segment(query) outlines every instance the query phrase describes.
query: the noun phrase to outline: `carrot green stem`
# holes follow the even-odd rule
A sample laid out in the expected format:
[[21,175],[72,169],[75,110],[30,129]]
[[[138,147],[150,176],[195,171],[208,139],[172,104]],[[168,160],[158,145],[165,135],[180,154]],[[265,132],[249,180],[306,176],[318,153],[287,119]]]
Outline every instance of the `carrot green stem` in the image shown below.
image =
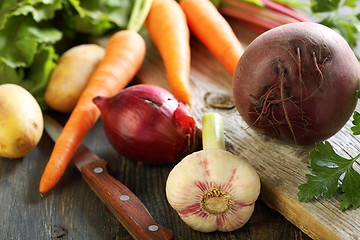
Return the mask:
[[202,133],[203,149],[220,149],[225,150],[224,132],[224,128],[223,119],[221,115],[217,113],[207,113],[202,116]]
[[132,30],[138,32],[141,28],[142,27],[149,12],[152,4],[152,0],[135,0],[132,12],[128,23],[127,30]]

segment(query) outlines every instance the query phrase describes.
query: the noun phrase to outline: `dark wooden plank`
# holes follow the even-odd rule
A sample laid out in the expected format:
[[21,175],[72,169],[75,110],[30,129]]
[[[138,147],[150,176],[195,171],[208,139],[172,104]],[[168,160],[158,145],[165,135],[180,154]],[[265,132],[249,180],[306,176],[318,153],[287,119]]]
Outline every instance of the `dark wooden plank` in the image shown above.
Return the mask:
[[[0,211],[2,216],[0,222],[0,239],[18,240],[29,239],[95,239],[99,240],[116,239],[132,239],[131,237],[90,189],[82,179],[80,174],[74,166],[70,165],[64,177],[54,189],[42,197],[38,192],[38,186],[41,175],[52,149],[53,143],[45,133],[40,143],[32,152],[22,159],[0,159]],[[176,239],[245,239],[268,240],[289,239],[306,240],[310,239],[278,213],[270,209],[261,201],[257,201],[255,211],[249,222],[242,228],[236,231],[228,233],[215,232],[207,234],[194,231],[181,221],[177,214],[168,204],[165,195],[165,184],[167,176],[173,166],[154,166],[139,164],[123,157],[114,150],[105,137],[100,120],[85,139],[86,144],[101,157],[107,160],[112,175],[130,188],[144,203],[157,221],[174,232]]]
[[[38,192],[38,186],[42,172],[50,155],[53,145],[49,137],[44,133],[42,140],[34,150],[22,159],[0,159],[0,211],[2,215],[0,222],[0,239],[18,240],[29,239],[47,240],[52,239],[102,240],[117,239],[133,239],[90,189],[82,179],[80,174],[74,166],[70,165],[61,181],[54,189],[42,197]],[[203,233],[192,230],[183,222],[167,202],[165,195],[165,184],[167,176],[173,166],[153,166],[136,163],[122,156],[114,150],[107,140],[100,119],[84,140],[88,147],[108,162],[111,174],[123,183],[140,198],[158,223],[172,230],[176,239],[210,239],[278,240],[283,239],[310,240],[310,238],[278,213],[267,206],[261,200],[257,200],[255,211],[247,224],[241,229],[227,233],[218,232],[210,233]],[[230,85],[228,81],[230,77],[219,63],[210,58],[207,52],[200,51],[196,57],[206,61],[210,61],[211,70],[203,69],[202,72],[197,71],[201,65],[201,61],[193,62],[192,81],[197,91],[202,92],[206,85],[195,80],[200,76],[211,79],[221,79],[225,82],[217,90],[226,93]],[[213,108],[204,105],[206,100],[203,95],[197,95],[196,99],[199,103],[194,105],[197,116],[202,112]],[[68,116],[52,113],[56,118],[65,121]],[[235,109],[226,110],[236,115]],[[234,146],[227,144],[227,148],[233,150]],[[154,58],[149,60],[158,61],[156,54]],[[160,64],[157,70],[162,71]]]
[[[213,106],[206,101],[206,97],[211,94],[228,96],[231,100],[232,94],[231,77],[224,68],[210,53],[204,46],[195,39],[191,39],[192,57],[191,84],[193,91],[192,113],[200,124],[202,114],[213,111],[221,114],[224,118],[226,140],[228,150],[250,162],[255,167],[259,174],[262,182],[261,199],[270,207],[274,209],[314,239],[323,240],[357,240],[359,236],[358,229],[360,225],[359,209],[352,211],[343,212],[339,210],[339,203],[337,199],[332,199],[328,201],[317,200],[310,203],[302,203],[297,200],[298,185],[305,183],[305,174],[309,173],[307,166],[312,146],[297,146],[286,144],[277,140],[266,137],[253,131],[241,118],[235,108],[224,108]],[[160,57],[151,40],[147,41],[148,56],[138,76],[142,82],[157,84],[169,89],[165,75],[165,71]],[[344,156],[355,156],[359,151],[359,139],[350,133],[351,119],[346,126],[329,140],[338,152]],[[251,40],[253,35],[237,24],[235,30],[245,47]],[[145,32],[145,39],[148,39]]]

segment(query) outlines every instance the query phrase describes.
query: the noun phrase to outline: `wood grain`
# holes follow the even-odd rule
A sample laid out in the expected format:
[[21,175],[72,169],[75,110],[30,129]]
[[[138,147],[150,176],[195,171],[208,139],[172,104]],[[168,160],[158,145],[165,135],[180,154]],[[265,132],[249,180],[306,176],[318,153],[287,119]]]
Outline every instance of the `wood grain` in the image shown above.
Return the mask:
[[[74,166],[70,165],[60,183],[51,191],[43,197],[37,192],[41,175],[53,147],[53,143],[48,136],[44,134],[37,148],[24,158],[18,159],[6,159],[0,158],[0,210],[1,214],[0,223],[0,239],[13,240],[103,240],[129,240],[133,239],[85,182],[82,178],[80,173]],[[108,162],[110,173],[135,193],[144,204],[157,222],[173,231],[176,239],[181,240],[266,240],[311,240],[303,233],[279,214],[266,206],[262,201],[257,201],[254,213],[248,223],[241,229],[228,233],[215,232],[206,234],[195,231],[182,222],[176,213],[168,204],[165,195],[165,182],[168,174],[173,166],[152,166],[139,164],[122,156],[113,149],[106,139],[100,119],[89,133],[84,141],[88,147]],[[65,121],[68,116],[55,113],[51,113],[56,119]]]
[[[237,155],[247,160],[257,169],[262,181],[261,199],[270,207],[277,211],[311,237],[320,240],[355,240],[360,238],[360,210],[356,210],[343,212],[339,210],[339,202],[334,199],[327,201],[318,200],[308,203],[300,203],[297,198],[298,186],[305,182],[305,174],[309,173],[307,166],[309,159],[309,153],[312,148],[285,144],[274,139],[268,138],[258,134],[248,127],[238,114],[235,108],[215,108],[205,100],[208,95],[227,96],[230,100],[232,95],[231,82],[231,77],[197,40],[192,39],[192,57],[191,82],[194,93],[192,111],[199,124],[202,114],[212,111],[221,113],[224,118],[227,149]],[[152,45],[151,41],[147,41],[148,57],[138,76],[142,82],[158,84],[169,90],[161,66],[161,60]],[[353,136],[349,130],[351,125],[350,121],[343,129],[329,140],[340,154],[355,156],[360,146],[359,139]],[[239,27],[234,29],[245,46],[256,36],[250,34]]]
[[[247,224],[240,229],[229,233],[215,232],[206,234],[192,230],[182,221],[167,202],[165,195],[165,181],[173,165],[155,166],[139,164],[124,157],[113,149],[107,140],[100,119],[86,137],[84,142],[93,151],[108,162],[109,172],[138,196],[158,223],[174,232],[175,239],[194,240],[228,240],[232,239],[253,240],[311,240],[304,232],[316,239],[316,233],[311,232],[313,222],[323,218],[322,234],[341,234],[343,240],[360,238],[356,232],[359,227],[359,211],[343,213],[337,209],[338,204],[335,200],[330,202],[317,201],[300,205],[296,200],[297,185],[304,182],[304,175],[310,149],[284,145],[255,133],[245,125],[231,103],[231,77],[226,71],[196,39],[192,39],[192,58],[191,83],[194,90],[194,97],[192,110],[198,122],[203,112],[216,111],[225,116],[226,149],[245,158],[253,164],[261,174],[262,186],[261,199],[257,201],[254,213]],[[51,139],[44,133],[39,145],[25,157],[20,159],[0,159],[0,239],[15,240],[35,239],[40,240],[60,239],[67,240],[131,240],[131,236],[122,226],[85,182],[76,168],[70,165],[60,183],[51,191],[42,197],[38,192],[38,187],[41,175],[50,155],[53,145]],[[152,43],[147,39],[148,51],[145,63],[138,76],[139,80],[152,82],[167,88],[162,62],[156,50],[152,47]],[[352,155],[360,151],[358,142],[346,127],[331,140],[339,152]],[[256,35],[239,28],[239,38],[247,45]],[[51,115],[63,122],[69,117],[52,111]],[[302,211],[310,209],[316,211],[310,218],[304,219]],[[331,212],[328,217],[323,213],[318,213],[318,209]],[[284,218],[278,211],[288,217],[298,228]],[[290,190],[285,194],[281,194],[285,190]],[[143,32],[145,38],[148,36]]]

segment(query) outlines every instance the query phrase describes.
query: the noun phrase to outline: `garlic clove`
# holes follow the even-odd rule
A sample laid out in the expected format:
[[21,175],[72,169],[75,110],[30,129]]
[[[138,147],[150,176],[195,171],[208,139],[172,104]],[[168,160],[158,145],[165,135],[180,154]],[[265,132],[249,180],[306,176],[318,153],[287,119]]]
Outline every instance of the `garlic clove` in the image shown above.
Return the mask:
[[246,161],[222,149],[207,149],[201,151],[195,152],[187,156],[173,168],[168,177],[166,185],[166,195],[169,203],[178,213],[184,222],[194,229],[202,232],[223,231],[233,231],[243,226],[250,218],[254,210],[254,204],[260,192],[260,179],[255,169]]

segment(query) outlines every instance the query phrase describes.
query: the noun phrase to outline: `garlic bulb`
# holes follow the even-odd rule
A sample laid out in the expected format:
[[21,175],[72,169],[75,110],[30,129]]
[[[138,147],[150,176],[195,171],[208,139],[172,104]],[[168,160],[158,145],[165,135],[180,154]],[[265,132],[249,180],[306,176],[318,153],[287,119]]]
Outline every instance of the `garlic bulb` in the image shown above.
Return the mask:
[[[220,148],[206,149],[208,140],[212,138],[207,135],[208,132],[203,118],[203,132],[204,150],[193,153],[187,156],[176,165],[169,174],[166,185],[166,195],[169,203],[178,213],[182,220],[192,228],[201,232],[224,231],[233,231],[243,226],[250,218],[254,210],[254,204],[260,192],[260,179],[255,169],[246,161]],[[220,115],[211,114],[203,117],[213,117],[221,121],[220,128],[222,134],[222,119]],[[217,134],[217,138],[222,142],[221,135],[215,128],[209,129]],[[219,146],[224,146],[223,143]]]

